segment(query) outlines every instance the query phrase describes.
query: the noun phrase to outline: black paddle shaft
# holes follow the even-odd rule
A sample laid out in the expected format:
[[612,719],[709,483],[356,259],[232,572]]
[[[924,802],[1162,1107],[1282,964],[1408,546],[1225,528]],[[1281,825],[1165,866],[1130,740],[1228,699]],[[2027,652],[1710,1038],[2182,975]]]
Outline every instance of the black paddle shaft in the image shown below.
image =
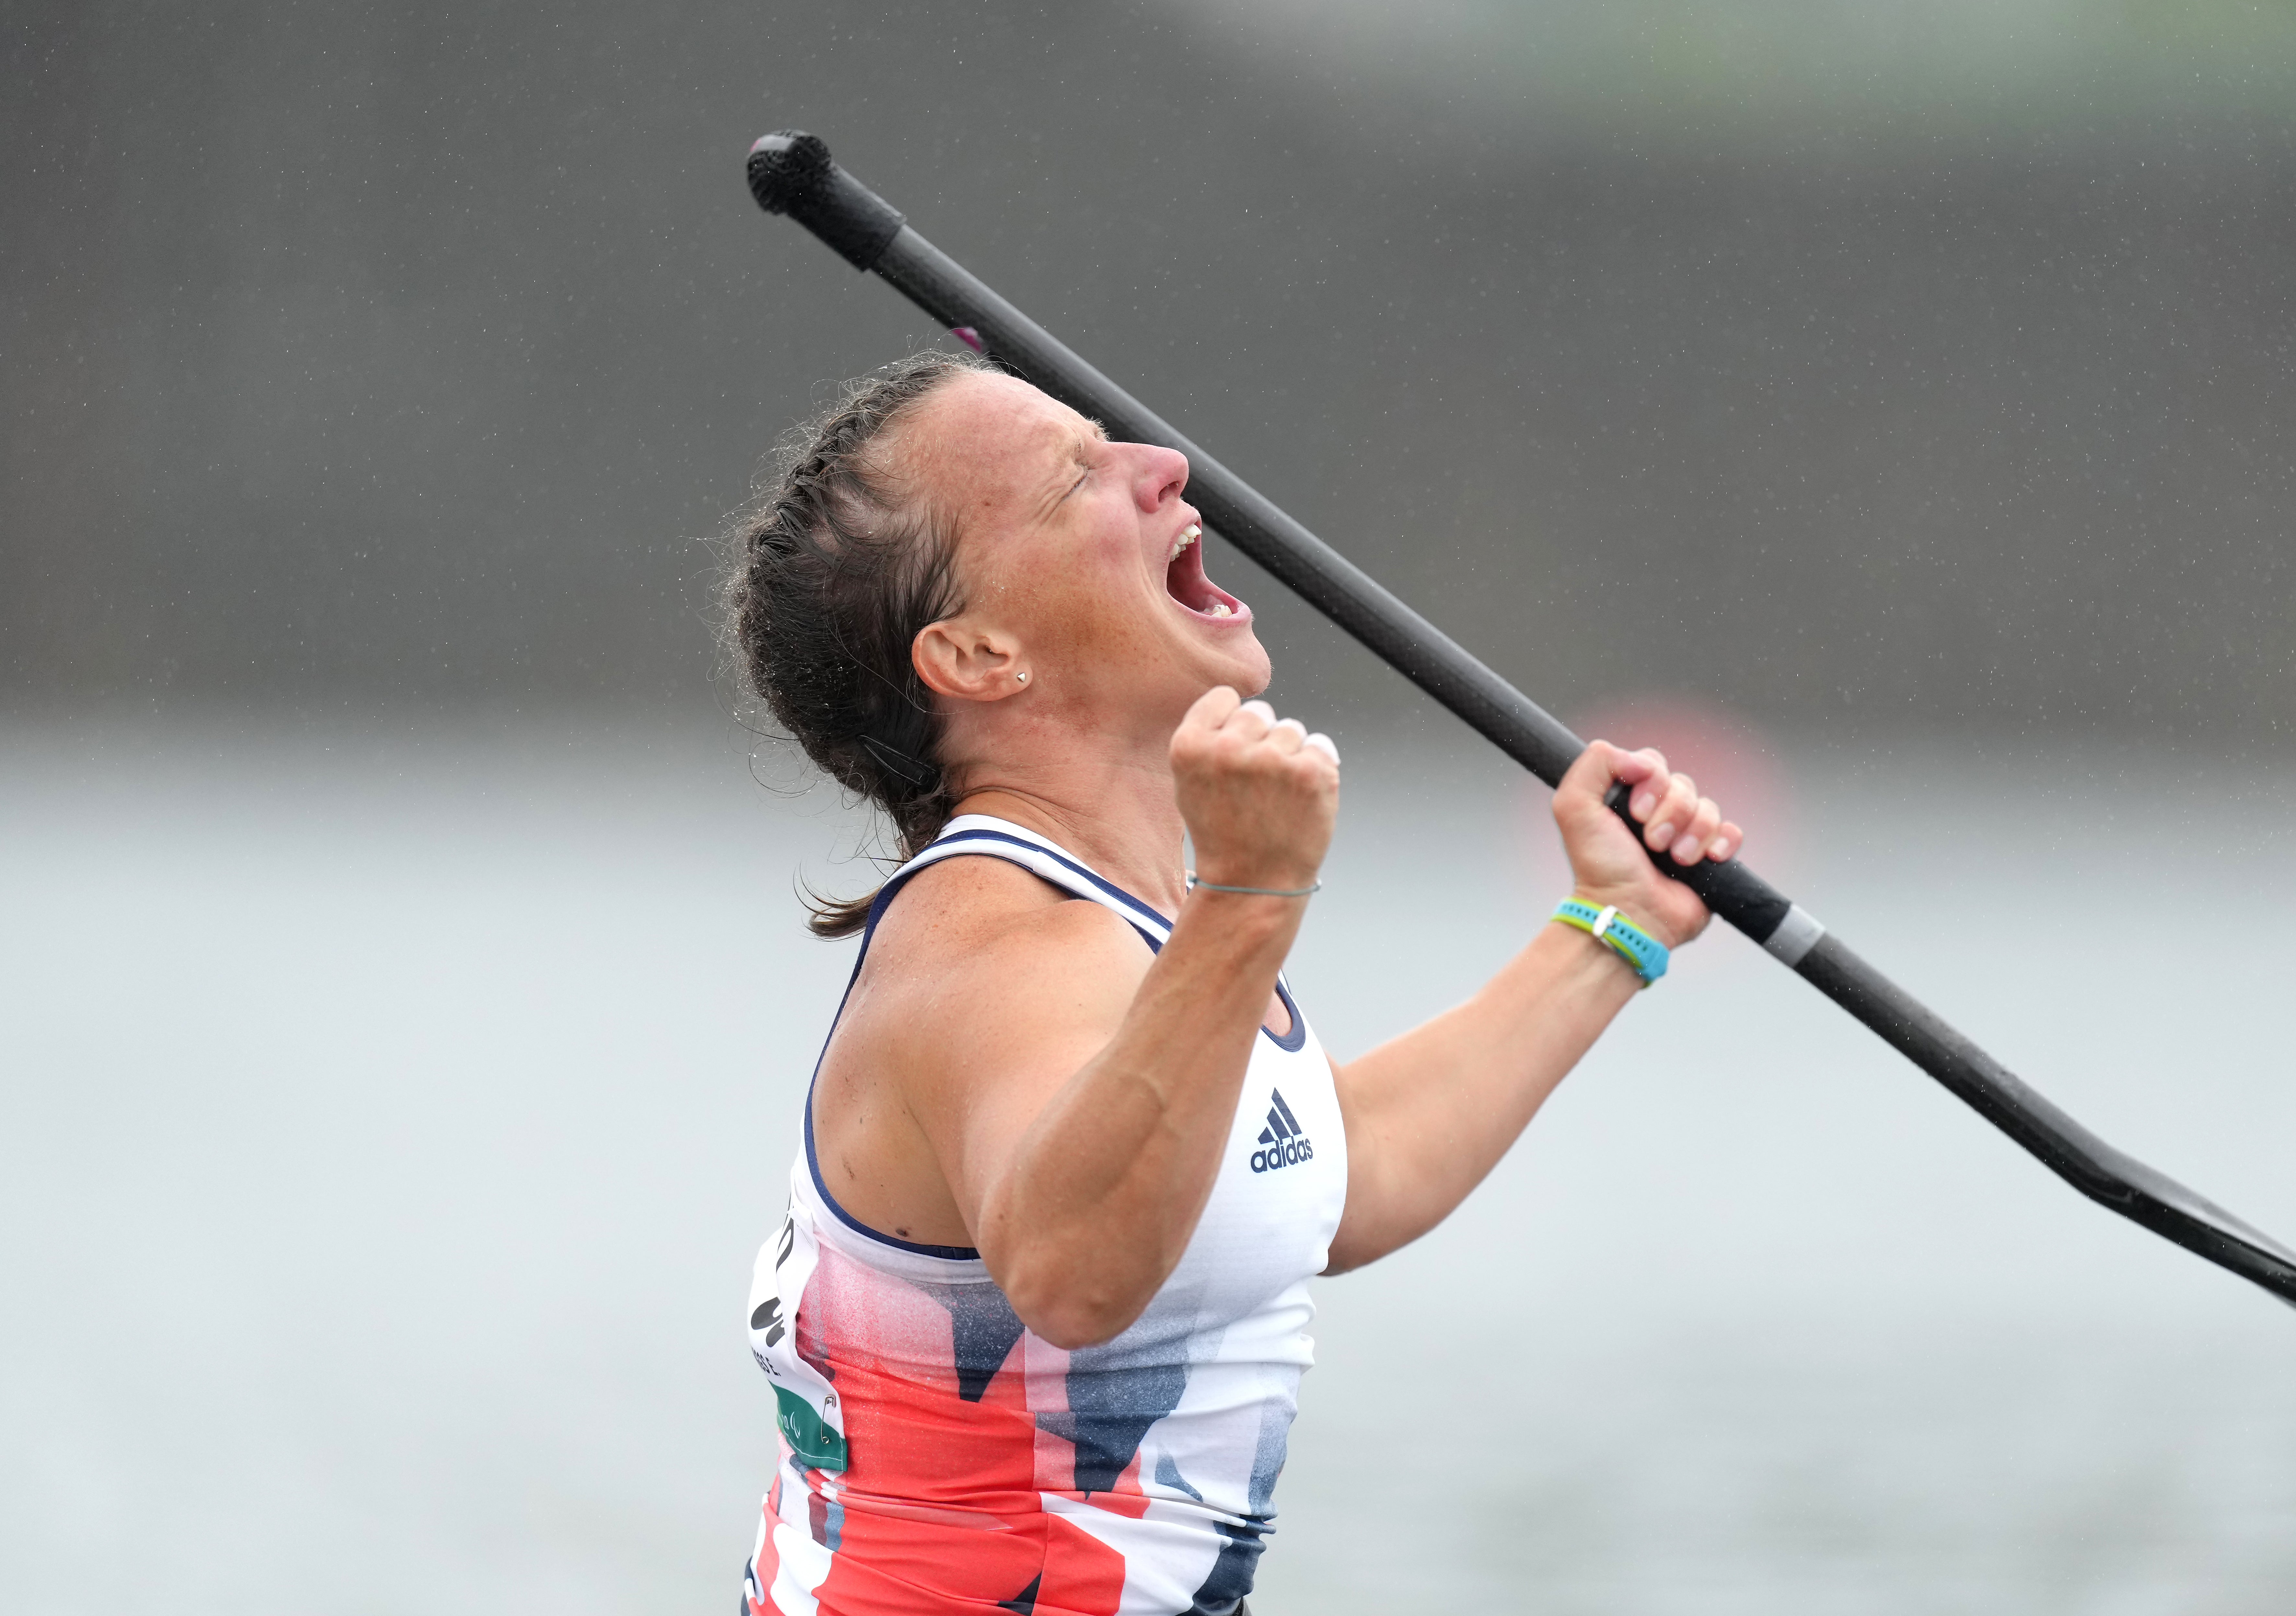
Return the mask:
[[[760,207],[801,223],[861,271],[874,271],[933,317],[1029,382],[1103,423],[1113,439],[1168,446],[1188,458],[1190,498],[1218,533],[1431,696],[1552,787],[1585,748],[1576,734],[905,224],[904,217],[838,167],[818,136],[787,130],[758,140],[748,157],[748,184]],[[2098,1139],[1833,937],[1812,917],[1736,860],[1684,867],[1658,853],[1657,866],[1694,890],[1713,911],[1794,970],[2087,1196],[2296,1305],[2296,1253],[2200,1196]],[[1623,784],[1607,800],[1625,816]]]

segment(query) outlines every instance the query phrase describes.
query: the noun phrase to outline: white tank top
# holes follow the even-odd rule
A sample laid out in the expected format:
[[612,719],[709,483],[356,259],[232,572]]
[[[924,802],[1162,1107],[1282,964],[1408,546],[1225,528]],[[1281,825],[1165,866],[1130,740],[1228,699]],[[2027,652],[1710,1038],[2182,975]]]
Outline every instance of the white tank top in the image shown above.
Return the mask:
[[[1033,1612],[1040,1616],[1226,1615],[1249,1591],[1311,1346],[1308,1278],[1324,1268],[1346,1198],[1346,1141],[1328,1060],[1280,979],[1292,1028],[1283,1039],[1259,1029],[1210,1198],[1178,1265],[1137,1321],[1104,1346],[1063,1351],[1025,1330],[975,1250],[906,1243],[865,1226],[835,1203],[814,1161],[811,1097],[786,1220],[760,1253],[751,1298],[752,1350],[774,1384],[783,1444],[744,1593],[753,1616],[851,1612]],[[860,959],[882,915],[916,871],[952,856],[996,856],[1114,913],[1160,949],[1171,923],[1046,839],[1000,819],[965,815],[889,880],[873,907]]]

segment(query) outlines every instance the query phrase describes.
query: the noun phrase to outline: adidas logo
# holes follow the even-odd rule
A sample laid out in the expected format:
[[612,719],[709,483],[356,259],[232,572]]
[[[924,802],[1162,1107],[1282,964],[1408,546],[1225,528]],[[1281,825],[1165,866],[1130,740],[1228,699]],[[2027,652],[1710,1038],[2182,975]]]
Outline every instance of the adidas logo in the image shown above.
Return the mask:
[[1250,1160],[1250,1169],[1257,1174],[1313,1160],[1312,1145],[1278,1090],[1274,1090],[1267,1125],[1257,1140],[1263,1148],[1254,1151]]

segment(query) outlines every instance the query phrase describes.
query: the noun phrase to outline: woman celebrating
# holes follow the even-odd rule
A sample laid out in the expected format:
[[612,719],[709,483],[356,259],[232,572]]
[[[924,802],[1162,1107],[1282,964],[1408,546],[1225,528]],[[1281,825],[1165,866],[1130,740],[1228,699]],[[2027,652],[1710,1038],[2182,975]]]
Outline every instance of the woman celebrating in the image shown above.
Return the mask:
[[1271,673],[1247,607],[1206,578],[1183,455],[1120,442],[1037,390],[966,358],[928,353],[860,382],[814,431],[744,525],[729,590],[733,634],[750,683],[814,762],[888,815],[907,858],[872,898],[816,912],[817,933],[862,936],[860,958],[814,1077],[787,1218],[758,1259],[751,1346],[775,1387],[783,1450],[745,1585],[750,1615],[1234,1613],[1250,1590],[1310,1346],[1308,1278],[1370,1263],[1431,1229],[1473,1189],[1609,1021],[1708,919],[1696,897],[1662,875],[1602,800],[1622,779],[1652,854],[1687,864],[1734,853],[1741,833],[1656,754],[1592,744],[1554,799],[1577,886],[1573,902],[1466,1004],[1343,1067],[1326,1057],[1281,975],[1333,829],[1340,771],[1332,743],[1253,700]]

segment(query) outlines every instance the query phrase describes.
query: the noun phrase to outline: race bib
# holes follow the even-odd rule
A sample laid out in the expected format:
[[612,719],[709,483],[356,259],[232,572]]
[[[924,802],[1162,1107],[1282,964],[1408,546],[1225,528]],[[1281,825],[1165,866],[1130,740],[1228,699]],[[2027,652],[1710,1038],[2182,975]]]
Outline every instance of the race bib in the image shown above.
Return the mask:
[[840,1399],[832,1385],[797,1352],[796,1314],[820,1256],[810,1222],[792,1205],[777,1233],[758,1253],[750,1300],[750,1326],[753,1356],[775,1387],[778,1428],[802,1465],[831,1472],[843,1472],[849,1462]]

